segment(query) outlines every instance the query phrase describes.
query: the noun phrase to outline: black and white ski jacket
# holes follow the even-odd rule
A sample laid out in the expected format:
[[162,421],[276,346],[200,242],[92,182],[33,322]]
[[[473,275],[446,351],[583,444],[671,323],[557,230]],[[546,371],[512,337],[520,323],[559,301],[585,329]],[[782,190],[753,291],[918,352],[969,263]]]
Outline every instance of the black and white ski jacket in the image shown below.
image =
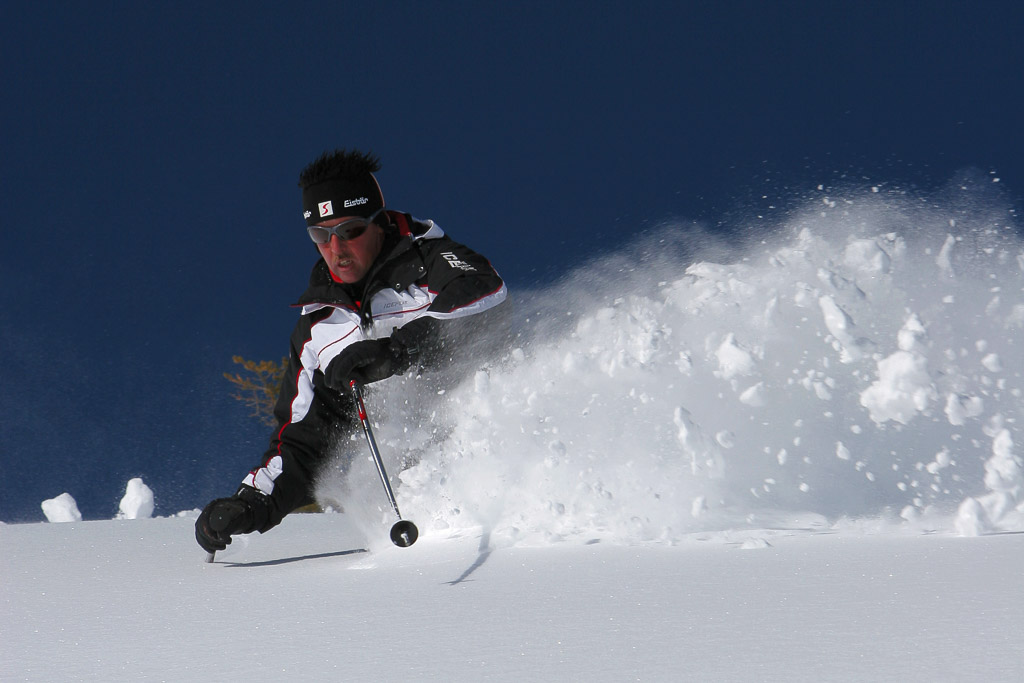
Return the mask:
[[[312,502],[313,481],[332,444],[346,428],[354,427],[353,397],[326,387],[323,369],[349,345],[360,340],[387,337],[398,329],[413,336],[448,321],[478,314],[503,302],[507,287],[486,258],[447,237],[433,221],[418,221],[408,214],[387,211],[392,225],[385,229],[385,241],[381,253],[364,279],[363,292],[354,298],[351,287],[335,282],[322,258],[314,265],[308,288],[296,305],[301,307],[301,316],[292,333],[290,355],[274,414],[278,423],[262,463],[245,477],[242,484],[269,496],[272,512],[264,531],[278,524],[287,513]],[[424,325],[424,317],[440,321],[438,325]],[[417,319],[423,322],[405,327]]]

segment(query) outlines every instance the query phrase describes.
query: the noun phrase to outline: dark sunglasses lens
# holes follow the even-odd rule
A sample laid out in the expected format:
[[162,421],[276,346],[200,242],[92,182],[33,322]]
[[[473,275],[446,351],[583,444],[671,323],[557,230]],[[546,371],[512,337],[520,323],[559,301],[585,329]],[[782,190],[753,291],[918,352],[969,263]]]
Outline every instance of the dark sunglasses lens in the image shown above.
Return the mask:
[[311,240],[318,244],[323,244],[329,242],[331,231],[323,227],[311,226],[306,228]]
[[341,233],[339,234],[339,238],[345,241],[355,239],[362,235],[368,227],[368,224],[364,222],[359,222],[347,228]]

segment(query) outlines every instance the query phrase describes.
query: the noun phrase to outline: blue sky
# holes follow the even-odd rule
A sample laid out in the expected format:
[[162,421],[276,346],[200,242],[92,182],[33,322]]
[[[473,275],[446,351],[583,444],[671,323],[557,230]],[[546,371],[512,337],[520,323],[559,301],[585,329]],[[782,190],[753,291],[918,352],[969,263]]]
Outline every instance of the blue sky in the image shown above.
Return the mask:
[[514,291],[545,284],[591,257],[614,250],[645,229],[671,220],[728,230],[770,206],[780,212],[817,184],[861,179],[906,187],[939,188],[965,169],[996,174],[1015,203],[1024,192],[1019,79],[1024,66],[1023,11],[1013,2],[835,2],[562,2],[186,3],[72,2],[8,3],[0,12],[0,127],[4,139],[0,163],[0,352],[5,360],[0,380],[0,456],[6,484],[0,498],[0,521],[42,519],[38,501],[70,490],[87,518],[113,515],[127,478],[142,475],[157,492],[158,513],[167,514],[229,492],[265,448],[266,432],[227,396],[231,354],[279,359],[296,315],[289,307],[304,287],[315,253],[304,233],[296,184],[298,170],[323,150],[338,147],[370,148],[384,161],[379,177],[389,206],[435,219],[451,234],[489,256]]

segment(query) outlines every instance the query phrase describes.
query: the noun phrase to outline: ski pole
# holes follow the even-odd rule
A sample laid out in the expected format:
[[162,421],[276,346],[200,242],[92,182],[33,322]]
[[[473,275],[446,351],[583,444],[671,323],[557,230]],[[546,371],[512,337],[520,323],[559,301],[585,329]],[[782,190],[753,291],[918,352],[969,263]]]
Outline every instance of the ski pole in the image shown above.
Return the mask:
[[374,437],[363,399],[360,385],[357,381],[351,380],[350,385],[354,393],[358,413],[370,451],[374,460],[383,485],[392,507],[399,520],[391,528],[390,537],[394,544],[403,547],[411,546],[418,539],[418,530],[414,523],[407,520],[403,520],[397,504],[395,496],[384,467],[380,453]]

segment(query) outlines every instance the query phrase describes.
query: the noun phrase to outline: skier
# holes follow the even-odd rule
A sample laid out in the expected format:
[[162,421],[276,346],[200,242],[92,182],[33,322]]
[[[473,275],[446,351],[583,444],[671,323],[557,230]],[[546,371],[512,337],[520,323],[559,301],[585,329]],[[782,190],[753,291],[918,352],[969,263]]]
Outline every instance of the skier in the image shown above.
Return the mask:
[[476,316],[500,304],[506,297],[506,287],[487,259],[447,237],[435,222],[414,219],[411,215],[387,209],[375,175],[381,165],[375,156],[358,151],[327,151],[301,172],[302,208],[309,235],[322,257],[313,267],[308,288],[298,301],[302,313],[292,333],[290,355],[274,414],[278,422],[263,461],[246,476],[235,495],[210,501],[195,523],[197,543],[210,553],[224,549],[234,534],[269,531],[291,512],[313,502],[312,483],[331,446],[358,428],[349,382],[367,384],[438,362],[454,327],[475,328],[473,323],[489,316]]

